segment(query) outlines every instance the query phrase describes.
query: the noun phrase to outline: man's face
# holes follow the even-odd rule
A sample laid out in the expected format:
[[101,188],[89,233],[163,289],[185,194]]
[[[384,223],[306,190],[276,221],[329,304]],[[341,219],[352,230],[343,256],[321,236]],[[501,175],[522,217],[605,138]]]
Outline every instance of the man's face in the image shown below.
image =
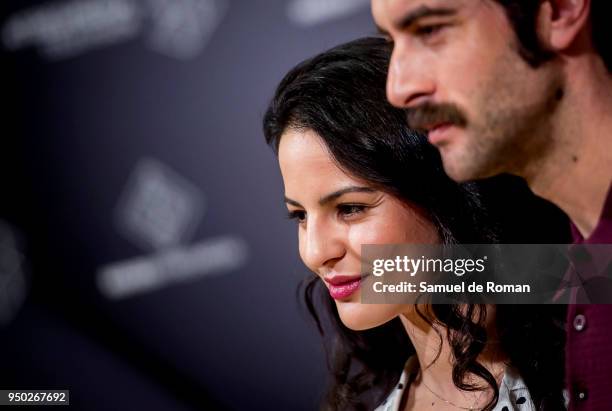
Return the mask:
[[387,96],[392,104],[407,109],[409,126],[427,130],[430,142],[440,149],[446,172],[457,181],[462,181],[486,177],[503,172],[523,174],[533,161],[550,144],[548,122],[560,93],[561,77],[550,64],[534,70],[518,53],[518,41],[502,7],[492,0],[372,0],[372,10],[377,26],[394,43],[387,83]]

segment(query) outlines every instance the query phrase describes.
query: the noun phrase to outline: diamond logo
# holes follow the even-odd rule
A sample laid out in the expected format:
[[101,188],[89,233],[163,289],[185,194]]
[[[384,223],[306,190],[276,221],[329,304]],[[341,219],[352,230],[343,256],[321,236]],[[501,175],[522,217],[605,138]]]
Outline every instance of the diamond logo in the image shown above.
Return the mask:
[[121,197],[116,213],[116,220],[119,231],[129,240],[147,251],[164,249],[175,246],[190,240],[204,212],[204,196],[200,189],[167,166],[154,159],[147,158],[139,161],[136,166]]

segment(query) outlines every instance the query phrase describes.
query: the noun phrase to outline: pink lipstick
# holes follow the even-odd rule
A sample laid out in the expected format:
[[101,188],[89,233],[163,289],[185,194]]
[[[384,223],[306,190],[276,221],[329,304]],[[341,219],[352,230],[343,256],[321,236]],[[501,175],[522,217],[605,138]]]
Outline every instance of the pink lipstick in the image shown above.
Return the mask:
[[325,280],[329,285],[329,292],[332,298],[337,299],[343,299],[348,297],[358,290],[360,286],[362,277],[360,276],[348,276],[336,275],[329,278],[325,278]]

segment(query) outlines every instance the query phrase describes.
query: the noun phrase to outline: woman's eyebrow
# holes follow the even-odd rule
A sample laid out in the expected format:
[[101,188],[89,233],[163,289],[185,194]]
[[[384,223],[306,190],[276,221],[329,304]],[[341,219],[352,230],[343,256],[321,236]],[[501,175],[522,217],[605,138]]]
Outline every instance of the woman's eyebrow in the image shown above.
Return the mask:
[[319,206],[323,206],[328,203],[335,200],[345,194],[349,193],[358,192],[373,193],[378,191],[370,187],[360,186],[349,186],[336,191],[326,195],[319,200]]
[[[378,191],[372,188],[363,186],[350,186],[338,190],[324,196],[325,197],[320,198],[318,202],[320,206],[323,206],[330,202],[331,202],[348,193],[358,192],[373,193]],[[300,203],[290,198],[285,196],[284,199],[285,203],[292,205],[297,207],[304,208]]]
[[285,203],[292,205],[297,207],[304,208],[300,203],[285,196],[284,199]]

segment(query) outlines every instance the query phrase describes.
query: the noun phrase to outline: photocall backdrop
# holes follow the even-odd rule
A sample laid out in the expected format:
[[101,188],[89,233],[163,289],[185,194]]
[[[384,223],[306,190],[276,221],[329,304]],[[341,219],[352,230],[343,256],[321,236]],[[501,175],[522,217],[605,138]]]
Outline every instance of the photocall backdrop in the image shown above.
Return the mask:
[[[264,143],[260,120],[279,80],[295,63],[341,42],[375,33],[367,0],[23,0],[1,2],[0,35],[2,78],[2,120],[0,233],[0,389],[71,389],[71,407],[90,410],[142,409],[153,410],[316,410],[326,382],[324,353],[316,331],[297,304],[295,288],[307,272],[299,260],[295,225],[285,218],[282,183],[274,154]],[[520,216],[520,205],[512,205],[507,191],[499,199]]]

